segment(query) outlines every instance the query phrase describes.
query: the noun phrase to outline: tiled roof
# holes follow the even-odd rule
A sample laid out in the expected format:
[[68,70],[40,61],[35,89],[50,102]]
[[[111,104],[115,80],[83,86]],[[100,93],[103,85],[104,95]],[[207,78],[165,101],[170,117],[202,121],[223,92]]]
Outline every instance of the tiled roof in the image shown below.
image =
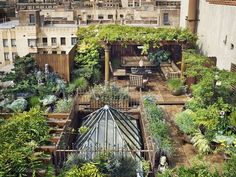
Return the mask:
[[233,6],[236,6],[236,0],[208,0],[206,1],[212,4],[225,5]]

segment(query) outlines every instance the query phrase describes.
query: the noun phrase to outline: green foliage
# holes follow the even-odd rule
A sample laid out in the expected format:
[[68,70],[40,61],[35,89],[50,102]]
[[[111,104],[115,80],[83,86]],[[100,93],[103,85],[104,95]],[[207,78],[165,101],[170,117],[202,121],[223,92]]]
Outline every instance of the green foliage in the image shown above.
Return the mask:
[[209,62],[208,58],[206,56],[198,54],[195,50],[186,50],[183,52],[183,56],[186,66],[186,75],[189,77],[196,77],[194,76],[200,77],[204,76],[207,71],[208,73],[209,68],[205,67]]
[[37,83],[37,81],[34,73],[35,67],[36,69],[36,64],[33,58],[29,56],[24,56],[26,57],[17,57],[14,63],[14,67],[10,73],[6,73],[1,80],[2,81],[13,81],[14,83],[14,87],[9,86],[8,88],[3,90],[4,95],[9,94],[15,94],[20,92],[27,93],[31,93],[35,90],[30,86]]
[[83,134],[89,131],[89,128],[85,126],[81,126],[79,129],[79,133],[82,134]]
[[191,140],[191,141],[194,145],[198,149],[199,153],[206,154],[210,152],[211,150],[209,144],[209,142],[201,132],[196,132]]
[[59,113],[69,113],[72,107],[73,101],[73,99],[71,98],[67,98],[69,99],[61,99],[56,102],[55,108],[54,112]]
[[84,164],[83,163],[82,167],[78,168],[79,167],[75,166],[65,173],[65,177],[103,177],[104,175],[99,172],[99,170],[94,163],[89,162]]
[[15,100],[11,103],[12,104],[7,105],[7,109],[8,108],[13,111],[16,112],[20,112],[24,111],[27,107],[27,103],[28,104],[26,100],[23,98],[19,98]]
[[145,177],[149,177],[148,176],[150,169],[150,162],[145,160],[142,160],[142,164],[143,170]]
[[230,125],[235,126],[236,126],[236,108],[230,115]]
[[190,167],[181,166],[176,168],[167,170],[162,174],[158,174],[158,177],[218,177],[222,176],[216,171],[218,170],[211,170],[210,168],[210,164],[207,163],[206,164],[205,159],[199,159],[198,161],[192,162]]
[[222,176],[229,177],[235,177],[236,175],[236,164],[235,166],[236,162],[236,154],[232,155],[231,158],[227,161],[226,161],[223,167],[223,171],[222,175],[223,174]]
[[181,89],[181,88],[183,85],[183,81],[181,79],[177,78],[172,78],[174,79],[169,79],[167,82],[167,84],[170,89],[170,90],[174,91],[172,90],[177,90]]
[[180,113],[176,115],[175,122],[177,124],[181,131],[182,131],[187,134],[193,134],[196,130],[196,126],[194,122],[195,119],[196,121],[196,114],[190,110],[185,110],[185,111]]
[[99,176],[124,177],[129,177],[134,176],[136,175],[137,163],[134,159],[130,157],[126,157],[114,156],[110,154],[108,154],[104,153],[100,154],[91,161],[87,162],[79,157],[79,155],[71,155],[68,157],[68,161],[66,162],[66,166],[63,168],[67,171],[62,172],[62,173],[61,177],[67,177],[71,176],[76,177],[76,176],[81,177]]
[[35,107],[40,105],[40,98],[37,96],[33,96],[29,98],[29,107],[32,107],[30,108]]
[[121,88],[116,85],[95,85],[92,90],[92,98],[102,101],[104,103],[108,103],[113,100],[120,100],[127,99],[129,98],[128,93],[126,90]]
[[148,55],[148,59],[152,62],[158,64],[156,65],[160,65],[161,62],[167,62],[170,58],[171,53],[169,51],[161,50],[163,49],[159,50],[155,53],[150,52]]
[[156,105],[156,101],[154,97],[152,98],[148,97],[144,97],[143,101],[144,105],[144,110],[148,120],[149,129],[157,144],[160,149],[167,155],[171,155],[172,151],[173,151],[172,146],[172,145],[168,132],[168,127],[165,121],[164,116],[164,112]]
[[157,28],[135,27],[131,26],[113,25],[97,25],[95,26],[91,26],[84,28],[80,28],[77,33],[79,40],[83,40],[87,43],[91,43],[98,44],[98,42],[104,41],[105,42],[110,43],[118,41],[124,44],[128,42],[133,41],[138,43],[142,43],[146,45],[150,43],[156,44],[160,41],[167,40],[187,41],[188,43],[195,44],[196,40],[197,40],[197,36],[193,34],[189,31],[187,29],[173,28]]
[[27,112],[21,113],[14,116],[4,121],[4,123],[0,124],[0,173],[2,176],[6,176],[10,175],[15,176],[24,176],[27,172],[29,170],[35,171],[42,166],[42,162],[39,159],[42,153],[34,153],[35,148],[44,143],[49,137],[49,128],[47,124],[46,120],[42,112],[35,108]]

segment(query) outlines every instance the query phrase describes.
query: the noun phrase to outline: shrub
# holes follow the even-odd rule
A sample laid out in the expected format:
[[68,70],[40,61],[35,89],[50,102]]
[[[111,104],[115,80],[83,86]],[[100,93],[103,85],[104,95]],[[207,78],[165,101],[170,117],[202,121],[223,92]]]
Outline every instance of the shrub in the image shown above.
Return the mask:
[[196,117],[195,113],[190,110],[185,110],[185,111],[180,113],[176,115],[175,122],[177,124],[181,131],[182,131],[187,134],[191,134],[195,132],[197,127],[196,126],[194,122],[194,121],[196,118]]
[[146,96],[143,99],[144,107],[144,111],[147,117],[148,121],[149,128],[150,132],[152,135],[158,146],[166,155],[170,156],[173,150],[172,145],[170,138],[168,134],[168,127],[165,121],[164,117],[164,113],[161,109],[161,108],[156,105],[156,101],[154,97]]
[[130,96],[128,96],[128,92],[124,89],[115,85],[95,85],[93,89],[92,90],[92,98],[98,100],[103,101],[101,102],[105,103],[109,102],[115,99],[116,100],[121,100],[126,99]]
[[71,98],[67,99],[62,99],[56,102],[55,108],[54,112],[59,113],[66,113],[70,112],[71,108],[72,108],[73,100],[74,99]]
[[197,147],[199,152],[203,154],[208,154],[211,150],[210,145],[209,147],[209,142],[201,132],[197,132],[196,134],[195,132],[193,139],[192,137],[191,142],[195,145],[193,146]]
[[228,177],[235,177],[236,175],[236,164],[235,166],[236,162],[236,154],[235,154],[233,155],[232,155],[228,161],[226,161],[223,167],[223,176]]
[[81,77],[79,78],[75,80],[74,80],[73,84],[74,83],[77,88],[81,90],[85,90],[88,86],[88,81],[83,77]]
[[177,90],[181,89],[181,88],[183,85],[183,81],[181,79],[177,78],[172,78],[174,79],[169,79],[167,82],[167,84],[170,89],[170,90],[174,91],[172,90]]
[[30,109],[31,107],[35,107],[39,105],[40,105],[40,100],[38,96],[33,96],[29,98],[29,105]]
[[26,176],[26,173],[30,170],[33,172],[42,167],[42,163],[39,158],[42,153],[34,153],[35,148],[44,143],[49,137],[49,128],[45,118],[42,112],[35,108],[33,108],[28,112],[20,113],[4,121],[4,123],[0,124],[0,176]]

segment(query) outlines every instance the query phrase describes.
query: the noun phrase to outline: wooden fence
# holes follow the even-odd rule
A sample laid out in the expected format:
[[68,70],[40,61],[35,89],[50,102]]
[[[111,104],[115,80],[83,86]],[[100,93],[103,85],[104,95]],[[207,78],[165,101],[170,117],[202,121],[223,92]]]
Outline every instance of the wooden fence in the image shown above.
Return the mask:
[[55,72],[59,74],[59,76],[69,82],[70,80],[70,74],[73,68],[73,62],[75,55],[76,49],[76,45],[75,45],[68,54],[35,54],[35,59],[40,68],[40,69],[44,70],[45,68],[45,64],[48,64],[49,66],[49,70]]

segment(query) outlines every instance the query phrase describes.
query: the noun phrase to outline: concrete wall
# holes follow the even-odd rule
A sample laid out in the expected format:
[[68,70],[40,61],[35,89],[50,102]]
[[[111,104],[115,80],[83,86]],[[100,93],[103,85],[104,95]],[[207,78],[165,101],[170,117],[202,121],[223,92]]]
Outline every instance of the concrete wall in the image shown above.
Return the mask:
[[[208,56],[217,56],[217,66],[222,69],[230,70],[231,63],[236,63],[236,7],[232,6],[218,5],[210,4],[204,1],[200,1],[199,8],[200,9],[199,18],[200,20],[197,28],[199,39],[199,47],[204,54]],[[231,48],[231,44],[234,45],[234,49]],[[227,35],[227,41],[225,39]]]
[[182,0],[181,3],[180,19],[180,27],[185,28],[186,28],[186,16],[188,16],[188,10],[189,0]]

